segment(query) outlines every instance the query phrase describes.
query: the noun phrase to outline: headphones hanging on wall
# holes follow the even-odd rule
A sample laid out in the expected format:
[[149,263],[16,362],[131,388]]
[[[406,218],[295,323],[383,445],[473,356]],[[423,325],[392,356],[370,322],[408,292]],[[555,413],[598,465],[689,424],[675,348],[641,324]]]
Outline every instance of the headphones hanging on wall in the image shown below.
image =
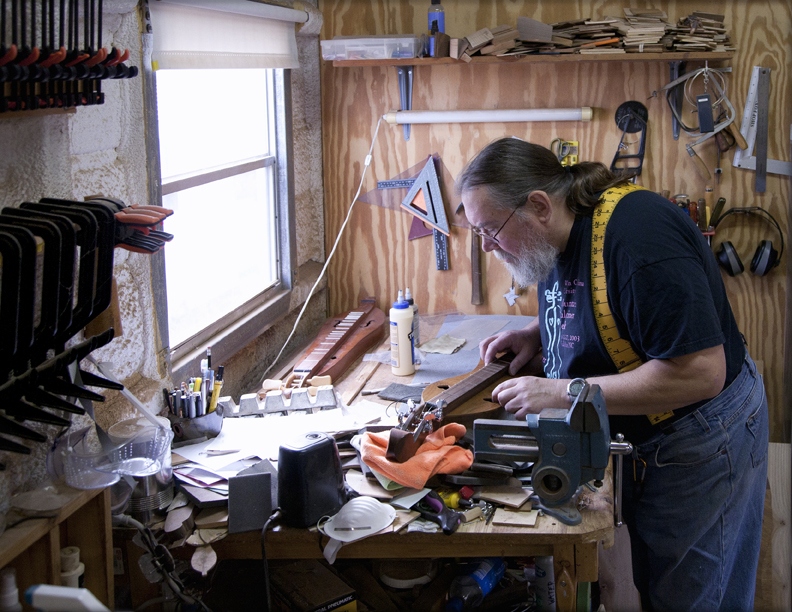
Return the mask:
[[[717,227],[724,219],[730,215],[742,214],[759,216],[773,224],[778,231],[781,238],[781,252],[776,251],[770,240],[762,240],[756,250],[750,264],[750,271],[757,276],[765,276],[775,267],[779,265],[783,254],[784,246],[784,238],[779,224],[770,213],[759,207],[743,207],[729,209],[715,221],[713,229]],[[744,272],[744,266],[736,250],[730,241],[723,241],[716,252],[716,257],[720,266],[732,277]]]

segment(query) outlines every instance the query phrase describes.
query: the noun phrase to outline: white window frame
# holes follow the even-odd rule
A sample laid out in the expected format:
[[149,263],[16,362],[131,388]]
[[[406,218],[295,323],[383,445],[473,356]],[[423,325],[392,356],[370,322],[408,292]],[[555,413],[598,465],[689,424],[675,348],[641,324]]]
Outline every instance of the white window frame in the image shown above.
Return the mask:
[[[292,139],[291,70],[274,68],[275,140],[275,157],[267,161],[256,160],[253,164],[275,164],[277,170],[275,181],[275,218],[277,242],[277,267],[278,279],[275,284],[176,347],[169,347],[167,300],[164,252],[169,246],[151,257],[152,279],[156,312],[158,361],[161,370],[170,370],[174,379],[181,379],[196,372],[208,346],[212,346],[213,364],[222,364],[289,312],[296,270],[296,245]],[[143,64],[147,160],[149,183],[149,202],[162,206],[163,187],[161,181],[156,94],[156,80],[150,63],[151,37],[143,34],[144,59]],[[203,180],[197,177],[169,183],[164,189],[166,193],[178,187],[184,188],[192,180]],[[220,178],[216,173],[232,173],[236,170],[248,171],[244,164],[230,169],[219,170],[203,177]]]

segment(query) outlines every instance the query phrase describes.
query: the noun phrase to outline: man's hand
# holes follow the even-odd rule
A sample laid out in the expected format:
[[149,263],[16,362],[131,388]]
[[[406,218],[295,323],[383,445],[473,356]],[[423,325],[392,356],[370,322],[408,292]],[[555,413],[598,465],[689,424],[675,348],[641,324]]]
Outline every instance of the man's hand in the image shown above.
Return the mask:
[[547,408],[570,408],[570,402],[566,394],[566,387],[570,380],[548,379],[531,376],[525,376],[505,381],[497,386],[492,393],[492,400],[505,408],[507,412],[514,413],[518,420],[524,420],[528,413],[536,414]]
[[480,355],[486,365],[493,361],[500,352],[511,351],[515,356],[509,367],[509,373],[513,376],[534,357],[540,352],[541,345],[538,333],[529,327],[528,329],[507,331],[484,339],[480,344]]

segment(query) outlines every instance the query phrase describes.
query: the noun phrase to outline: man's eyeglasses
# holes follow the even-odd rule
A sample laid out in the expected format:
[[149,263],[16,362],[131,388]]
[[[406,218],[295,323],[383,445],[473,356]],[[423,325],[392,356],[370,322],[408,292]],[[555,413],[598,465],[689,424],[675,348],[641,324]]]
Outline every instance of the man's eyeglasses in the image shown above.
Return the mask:
[[495,243],[495,244],[499,244],[497,237],[515,213],[516,213],[517,209],[515,208],[496,232],[492,236],[486,233],[478,228],[471,226],[471,231],[472,231],[483,239],[485,238]]

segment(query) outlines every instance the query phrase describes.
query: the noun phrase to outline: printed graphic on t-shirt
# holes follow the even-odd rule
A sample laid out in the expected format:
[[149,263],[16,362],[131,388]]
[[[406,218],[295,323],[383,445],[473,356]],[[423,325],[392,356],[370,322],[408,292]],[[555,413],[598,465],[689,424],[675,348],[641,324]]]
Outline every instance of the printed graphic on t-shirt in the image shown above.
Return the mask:
[[546,353],[544,367],[546,377],[553,379],[561,378],[564,364],[562,353],[573,356],[577,347],[581,341],[581,334],[577,327],[579,322],[575,321],[578,302],[584,302],[579,299],[580,293],[586,290],[585,282],[576,279],[572,281],[564,280],[564,291],[559,290],[559,281],[554,283],[552,290],[545,290],[545,299],[548,305],[545,311],[545,325],[546,335],[549,340]]
[[562,320],[561,316],[562,312],[561,305],[563,297],[559,287],[558,282],[556,282],[551,290],[545,290],[545,299],[548,305],[546,308],[544,322],[548,340],[546,354],[545,371],[547,379],[559,379],[562,363],[559,348]]

